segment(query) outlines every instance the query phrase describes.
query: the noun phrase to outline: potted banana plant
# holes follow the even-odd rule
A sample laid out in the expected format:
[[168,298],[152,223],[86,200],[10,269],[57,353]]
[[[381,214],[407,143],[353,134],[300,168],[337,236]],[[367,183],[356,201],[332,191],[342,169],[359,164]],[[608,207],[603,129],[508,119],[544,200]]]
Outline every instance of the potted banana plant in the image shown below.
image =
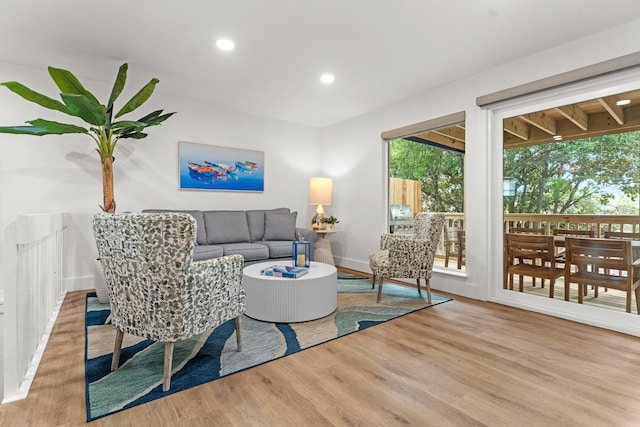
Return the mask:
[[126,114],[131,113],[147,101],[152,94],[159,80],[154,77],[116,112],[114,104],[125,87],[128,65],[125,63],[120,67],[107,104],[101,104],[93,94],[84,88],[80,81],[69,71],[48,66],[49,75],[59,89],[62,102],[32,90],[20,83],[13,81],[0,83],[16,94],[29,101],[48,109],[59,111],[84,122],[82,126],[53,121],[40,118],[27,121],[28,126],[0,127],[0,133],[36,135],[87,134],[96,143],[101,162],[103,187],[103,201],[102,210],[111,213],[115,212],[116,204],[114,199],[113,176],[114,149],[121,139],[143,139],[148,135],[142,131],[148,127],[158,125],[176,113],[163,113],[163,110],[156,110],[136,120],[117,120]]

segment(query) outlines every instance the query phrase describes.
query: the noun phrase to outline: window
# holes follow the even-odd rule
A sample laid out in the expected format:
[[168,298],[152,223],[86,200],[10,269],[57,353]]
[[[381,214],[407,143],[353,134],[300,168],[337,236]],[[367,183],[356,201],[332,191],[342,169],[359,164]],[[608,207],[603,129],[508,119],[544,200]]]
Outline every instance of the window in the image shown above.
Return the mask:
[[412,132],[401,137],[388,139],[389,157],[389,232],[394,233],[411,233],[411,220],[419,211],[444,212],[447,220],[434,266],[461,270],[465,268],[464,245],[465,232],[464,223],[464,167],[465,125],[464,121],[451,122],[441,127],[429,127],[438,124],[437,120],[424,122],[418,131],[419,124],[408,127]]
[[[563,236],[555,238],[557,259],[563,260],[564,235],[587,238],[604,238],[623,231],[629,239],[636,238],[640,231],[640,89],[550,108],[540,111],[510,117],[503,119],[503,175],[505,184],[504,201],[504,232],[537,230],[542,234]],[[577,284],[570,283],[569,296],[565,295],[564,276],[556,281],[554,298],[591,306],[624,312],[627,296],[625,291],[589,286],[579,300]],[[522,292],[549,298],[549,288],[544,289],[532,277],[520,276],[524,284]],[[519,292],[518,277],[514,277],[513,291]],[[637,313],[635,300],[631,305],[631,313]],[[507,288],[512,290],[510,281]]]

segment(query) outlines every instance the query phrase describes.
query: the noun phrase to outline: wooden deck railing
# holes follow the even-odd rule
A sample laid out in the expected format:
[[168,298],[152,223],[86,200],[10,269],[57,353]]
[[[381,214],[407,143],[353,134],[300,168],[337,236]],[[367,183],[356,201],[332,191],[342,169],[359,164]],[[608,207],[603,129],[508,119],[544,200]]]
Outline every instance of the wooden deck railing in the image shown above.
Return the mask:
[[[511,227],[542,228],[546,229],[546,234],[551,235],[554,229],[594,230],[596,237],[603,237],[606,231],[640,232],[640,215],[587,215],[547,214],[513,214],[505,213],[503,230],[506,231]],[[450,230],[465,230],[465,213],[445,213],[446,227]],[[445,253],[444,238],[442,237],[436,257],[444,259]],[[411,233],[410,229],[404,231]]]
[[504,214],[504,230],[507,231],[511,227],[542,228],[546,229],[546,234],[553,234],[553,229],[593,230],[597,237],[602,237],[606,231],[640,232],[640,215],[577,215],[555,214]]
[[[578,215],[556,214],[507,214],[504,215],[504,230],[506,231],[511,227],[542,228],[546,229],[546,234],[553,234],[553,229],[565,229],[594,230],[597,237],[604,236],[604,231],[640,232],[640,215]],[[456,229],[464,229],[464,213],[445,213],[446,220],[446,224],[449,228]]]
[[[554,229],[563,229],[594,230],[596,237],[603,237],[606,231],[640,232],[640,215],[578,215],[556,214],[504,214],[504,215],[504,226],[503,230],[506,231],[511,227],[542,228],[546,229],[546,234],[551,235]],[[465,230],[465,225],[464,213],[445,213],[446,225],[450,230]],[[440,247],[436,256],[440,258],[444,257],[445,252],[444,239],[441,239]]]

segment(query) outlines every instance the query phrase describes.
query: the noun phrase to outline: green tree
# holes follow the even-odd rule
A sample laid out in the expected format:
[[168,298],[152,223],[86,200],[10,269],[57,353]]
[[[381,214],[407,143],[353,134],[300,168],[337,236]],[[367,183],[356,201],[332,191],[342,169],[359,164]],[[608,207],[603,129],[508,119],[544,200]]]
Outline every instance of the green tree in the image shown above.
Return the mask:
[[507,202],[508,211],[522,213],[575,213],[602,214],[611,212],[610,205],[617,195],[622,195],[633,201],[638,201],[640,180],[640,132],[631,132],[564,142],[552,143],[504,150],[504,176],[516,179],[516,197]]
[[426,211],[445,212],[463,212],[463,191],[464,179],[463,175],[464,159],[465,154],[403,139],[397,139],[390,142],[390,150],[389,173],[392,177],[422,181],[422,209]]

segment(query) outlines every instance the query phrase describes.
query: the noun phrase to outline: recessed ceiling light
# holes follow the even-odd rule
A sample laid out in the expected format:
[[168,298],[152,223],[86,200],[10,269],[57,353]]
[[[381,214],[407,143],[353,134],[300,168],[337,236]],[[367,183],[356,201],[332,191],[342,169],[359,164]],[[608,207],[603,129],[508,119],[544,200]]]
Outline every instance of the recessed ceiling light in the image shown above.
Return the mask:
[[621,99],[623,100],[618,100],[615,104],[619,106],[626,105],[630,104],[631,101],[628,99]]
[[324,83],[332,83],[335,79],[334,75],[330,74],[324,74],[320,77],[320,81]]
[[228,39],[219,39],[216,41],[216,45],[219,49],[227,51],[233,50],[235,46],[234,42]]

